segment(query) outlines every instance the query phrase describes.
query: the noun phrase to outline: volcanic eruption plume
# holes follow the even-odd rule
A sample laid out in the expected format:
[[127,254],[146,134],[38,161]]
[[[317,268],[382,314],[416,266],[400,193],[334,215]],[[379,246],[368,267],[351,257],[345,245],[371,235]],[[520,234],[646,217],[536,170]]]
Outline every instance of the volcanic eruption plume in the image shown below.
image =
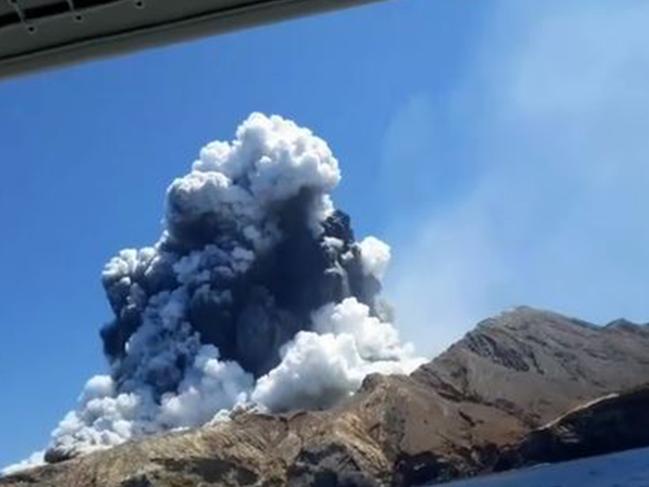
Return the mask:
[[67,415],[55,431],[45,460],[54,461],[87,451],[119,444],[129,439],[176,428],[198,426],[226,415],[233,407],[245,405],[272,412],[329,406],[354,392],[368,373],[407,373],[421,363],[407,346],[402,346],[390,321],[389,309],[380,298],[381,279],[390,257],[390,247],[372,236],[355,242],[348,215],[334,208],[330,194],[341,179],[338,163],[324,141],[284,118],[254,113],[238,128],[233,142],[213,142],[204,147],[188,174],[172,182],[167,191],[164,232],[153,247],[123,250],[106,264],[101,278],[115,318],[100,331],[111,374],[90,378],[80,397],[78,408]]

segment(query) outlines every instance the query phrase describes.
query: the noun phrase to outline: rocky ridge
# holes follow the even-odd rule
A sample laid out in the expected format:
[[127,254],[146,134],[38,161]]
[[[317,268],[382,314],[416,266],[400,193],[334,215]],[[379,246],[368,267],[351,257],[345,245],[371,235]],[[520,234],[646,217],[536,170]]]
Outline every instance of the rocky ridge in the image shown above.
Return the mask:
[[531,432],[523,438],[521,442],[502,454],[496,468],[498,470],[507,470],[540,463],[552,463],[605,454],[619,451],[645,447],[649,444],[649,417],[647,413],[649,404],[649,386],[644,386],[621,393],[608,395],[579,407],[569,412],[546,425]]

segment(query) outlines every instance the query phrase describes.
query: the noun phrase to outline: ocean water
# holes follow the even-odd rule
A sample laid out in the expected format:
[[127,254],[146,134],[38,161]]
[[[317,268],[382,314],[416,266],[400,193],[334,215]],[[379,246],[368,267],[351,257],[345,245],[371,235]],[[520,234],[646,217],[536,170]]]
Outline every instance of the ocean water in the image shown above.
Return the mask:
[[472,479],[453,482],[443,485],[450,487],[649,487],[649,448],[646,448],[602,456],[549,465],[541,465],[526,469]]

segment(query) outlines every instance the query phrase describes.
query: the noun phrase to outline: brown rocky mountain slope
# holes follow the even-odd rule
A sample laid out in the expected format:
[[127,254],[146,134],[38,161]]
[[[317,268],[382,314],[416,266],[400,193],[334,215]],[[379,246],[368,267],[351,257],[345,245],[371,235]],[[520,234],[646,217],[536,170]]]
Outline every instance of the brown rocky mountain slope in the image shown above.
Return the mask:
[[612,394],[586,404],[527,434],[521,442],[502,454],[497,466],[497,470],[504,470],[533,464],[566,461],[589,456],[606,454],[611,452],[643,447],[649,444],[649,386],[644,386],[618,394]]
[[129,487],[247,485],[334,486],[415,485],[488,472],[503,464],[503,452],[513,452],[531,433],[585,403],[610,393],[643,385],[649,376],[649,327],[622,321],[599,327],[553,313],[526,308],[518,308],[484,321],[440,356],[408,376],[369,376],[354,398],[328,411],[297,412],[271,416],[243,412],[234,415],[231,421],[184,432],[166,434],[1,479],[0,486]]

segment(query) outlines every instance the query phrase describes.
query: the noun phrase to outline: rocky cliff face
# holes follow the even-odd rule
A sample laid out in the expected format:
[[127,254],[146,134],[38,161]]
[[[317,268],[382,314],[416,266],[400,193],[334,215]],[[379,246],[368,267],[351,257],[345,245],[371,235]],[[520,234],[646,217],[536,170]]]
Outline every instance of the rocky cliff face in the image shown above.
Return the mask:
[[509,412],[531,427],[539,426],[591,399],[641,384],[649,379],[646,373],[649,366],[649,326],[633,324],[624,320],[618,320],[602,327],[554,313],[521,307],[479,323],[475,329],[437,358],[414,373],[413,378],[427,383],[431,387]]
[[520,443],[508,449],[501,455],[496,470],[506,470],[533,464],[566,461],[584,457],[607,454],[617,451],[646,447],[649,442],[649,386],[644,386],[617,394],[611,394],[600,399],[585,404],[526,435]]
[[[611,393],[645,384],[649,375],[649,327],[618,321],[604,327],[529,308],[518,308],[484,321],[440,356],[408,376],[369,376],[354,398],[327,411],[303,411],[271,416],[239,411],[230,421],[195,430],[159,436],[1,479],[0,486],[132,487],[245,485],[336,486],[415,485],[482,473],[509,466],[536,461],[527,442],[542,435],[559,436],[569,423],[575,433],[590,429],[574,419],[574,411],[590,411],[584,404]],[[649,405],[649,393],[634,392],[635,401],[595,402],[617,420],[618,431],[624,430],[625,417],[621,409],[632,404],[636,413]],[[599,422],[601,435],[606,435],[607,421]],[[582,435],[584,443],[592,440],[586,435]],[[556,425],[548,430],[547,423]]]

